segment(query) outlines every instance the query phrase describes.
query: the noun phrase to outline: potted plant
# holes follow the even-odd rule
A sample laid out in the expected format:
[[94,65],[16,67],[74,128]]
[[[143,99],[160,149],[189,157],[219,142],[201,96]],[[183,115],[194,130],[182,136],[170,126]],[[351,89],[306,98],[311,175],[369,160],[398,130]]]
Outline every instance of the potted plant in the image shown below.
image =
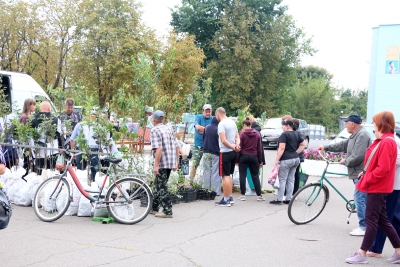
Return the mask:
[[[304,157],[305,161],[301,165],[303,172],[309,175],[316,176],[321,176],[327,164],[317,150],[309,149],[304,151]],[[331,153],[321,152],[323,156],[332,162],[339,162],[346,157],[345,153]],[[328,172],[331,172],[343,174],[347,174],[347,166],[340,164],[330,164],[328,168]],[[326,174],[326,177],[340,177],[344,175]]]

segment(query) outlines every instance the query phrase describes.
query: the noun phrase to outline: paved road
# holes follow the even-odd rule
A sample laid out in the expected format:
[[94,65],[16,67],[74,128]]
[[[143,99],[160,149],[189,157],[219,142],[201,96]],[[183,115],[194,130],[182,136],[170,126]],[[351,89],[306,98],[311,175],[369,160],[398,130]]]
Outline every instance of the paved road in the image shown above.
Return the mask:
[[[89,218],[65,216],[54,223],[43,223],[36,218],[31,207],[15,207],[11,224],[7,229],[0,232],[2,244],[1,266],[345,266],[344,259],[360,246],[362,238],[349,236],[348,232],[357,226],[356,217],[352,218],[350,226],[346,224],[347,213],[342,200],[332,192],[332,197],[320,217],[308,225],[300,226],[292,224],[288,218],[286,205],[278,206],[272,205],[267,202],[256,202],[254,197],[248,197],[246,202],[236,202],[234,206],[229,208],[215,207],[211,201],[203,201],[174,205],[174,219],[161,219],[150,216],[137,225],[127,226],[115,223],[107,225],[93,222]],[[352,194],[351,185],[347,179],[331,179],[349,198]],[[371,259],[372,266],[385,266],[384,259]],[[392,251],[388,244],[383,252],[384,258],[391,256]],[[272,200],[275,196],[268,194],[266,200]]]
[[[92,221],[86,217],[73,217],[65,216],[54,223],[45,223],[37,219],[31,207],[14,207],[12,221],[7,229],[0,231],[0,238],[2,242],[0,266],[150,266],[347,266],[343,260],[352,252],[359,248],[362,238],[349,236],[349,231],[357,226],[356,216],[352,217],[350,225],[346,224],[347,212],[343,201],[331,189],[331,197],[323,213],[313,222],[302,226],[294,225],[288,218],[286,205],[272,205],[267,202],[275,197],[271,194],[267,194],[265,202],[257,202],[254,197],[248,197],[246,202],[237,201],[232,208],[215,207],[212,201],[201,201],[173,206],[174,219],[155,218],[151,215],[139,224],[128,226],[115,223],[107,225]],[[335,178],[331,181],[350,199],[354,188],[347,178]],[[387,266],[385,259],[392,255],[392,250],[388,243],[383,253],[383,259],[370,259],[371,266]],[[266,151],[267,159],[273,156],[276,151]]]

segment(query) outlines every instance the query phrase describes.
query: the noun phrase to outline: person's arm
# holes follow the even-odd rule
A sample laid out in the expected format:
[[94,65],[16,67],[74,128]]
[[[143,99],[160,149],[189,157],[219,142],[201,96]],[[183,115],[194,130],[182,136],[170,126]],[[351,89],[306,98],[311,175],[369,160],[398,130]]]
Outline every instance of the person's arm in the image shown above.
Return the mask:
[[301,153],[305,148],[307,144],[307,143],[304,139],[303,142],[301,142],[297,150],[296,151],[297,154]]
[[[394,152],[394,149],[397,153],[397,145],[395,149],[393,148],[390,142],[392,141],[382,140],[380,144],[380,146],[373,158],[377,158],[376,163],[377,161],[377,166],[373,169],[370,172],[368,167],[367,173],[371,173],[368,176],[368,183],[372,183],[370,184],[376,183],[388,177],[389,171],[391,168],[392,156]],[[375,161],[376,160],[372,160],[371,163]]]
[[0,175],[3,175],[5,173],[6,169],[5,164],[1,163],[0,164]]
[[347,148],[349,139],[347,139],[345,140],[331,145],[325,146],[323,147],[325,151],[336,152],[347,152]]
[[204,131],[205,127],[199,124],[201,123],[200,120],[200,116],[196,116],[195,119],[194,125],[195,129],[199,132],[197,133],[204,134]]
[[239,133],[237,132],[239,131],[236,131],[235,144],[235,151],[238,152],[240,151],[240,146],[241,142]]
[[222,143],[227,147],[233,149],[234,151],[236,147],[235,145],[230,143],[226,138],[226,136],[225,132],[221,132],[220,134],[219,132],[219,138],[220,138]]
[[156,150],[155,155],[154,166],[153,170],[155,175],[158,175],[159,173],[159,165],[162,153],[163,148],[162,147],[158,147]]
[[261,142],[261,138],[259,134],[258,136],[257,148],[258,160],[259,165],[261,168],[263,164],[263,160],[262,155],[263,150]]
[[370,138],[368,133],[363,134],[359,136],[358,137],[355,143],[350,155],[344,160],[343,164],[348,167],[353,167],[358,166],[364,161],[365,153],[370,143]]

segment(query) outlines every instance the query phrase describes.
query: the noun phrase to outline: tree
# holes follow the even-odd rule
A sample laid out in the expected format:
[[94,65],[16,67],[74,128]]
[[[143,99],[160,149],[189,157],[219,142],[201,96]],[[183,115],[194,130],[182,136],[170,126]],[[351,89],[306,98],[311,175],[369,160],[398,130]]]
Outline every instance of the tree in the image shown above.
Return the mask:
[[361,90],[357,91],[349,89],[343,90],[342,88],[340,95],[340,100],[338,108],[338,111],[343,115],[349,115],[355,113],[359,115],[363,118],[366,118],[367,112],[367,108],[368,92],[365,90]]
[[[179,36],[175,33],[171,32],[169,37],[167,46],[163,50],[165,51],[162,56],[162,60],[164,63],[161,68],[160,77],[158,81],[156,106],[165,111],[173,121],[180,121],[182,113],[189,109],[187,98],[189,94],[194,94],[198,84],[198,82],[204,71],[201,67],[205,56],[202,50],[196,46],[194,37],[187,34]],[[204,102],[204,98],[200,100]]]
[[132,82],[136,73],[132,67],[132,58],[137,58],[140,51],[145,52],[150,55],[155,54],[159,48],[159,44],[155,37],[154,32],[143,25],[140,20],[139,5],[132,0],[117,0],[113,1],[103,0],[95,1],[83,0],[79,8],[79,16],[82,20],[77,27],[77,35],[79,39],[74,50],[72,66],[73,71],[72,80],[84,85],[89,89],[91,93],[98,96],[99,100],[99,104],[102,108],[119,89],[123,89],[130,93],[135,93]]
[[[218,57],[218,55],[212,45],[212,41],[221,28],[221,19],[226,11],[226,7],[232,4],[232,0],[182,0],[182,5],[171,10],[172,19],[171,24],[178,33],[188,33],[195,36],[198,46],[203,49],[206,56],[206,63]],[[282,16],[287,7],[284,6],[278,6],[283,0],[246,0],[241,1],[253,9],[253,13],[257,16],[259,24],[263,24],[271,20],[272,17]]]
[[298,118],[306,120],[310,124],[319,124],[331,128],[337,128],[337,121],[338,117],[337,113],[333,112],[332,111],[338,101],[334,99],[336,95],[336,90],[331,88],[326,88],[326,82],[324,78],[305,78],[307,79],[297,81],[293,88],[294,97],[291,102],[292,102],[291,110],[292,116]]
[[[301,55],[313,52],[310,46],[310,40],[306,39],[301,29],[296,28],[290,16],[283,15],[278,17],[257,14],[254,8],[246,5],[243,1],[236,0],[225,8],[225,12],[220,21],[221,29],[216,33],[211,46],[216,52],[218,56],[209,63],[209,73],[212,78],[214,89],[212,98],[214,102],[225,107],[230,114],[234,114],[236,110],[251,104],[251,112],[257,116],[266,111],[269,116],[277,116],[289,103],[289,92],[288,88],[294,76],[293,65],[297,64]],[[268,17],[271,21],[265,21]],[[258,3],[261,1],[253,1]]]

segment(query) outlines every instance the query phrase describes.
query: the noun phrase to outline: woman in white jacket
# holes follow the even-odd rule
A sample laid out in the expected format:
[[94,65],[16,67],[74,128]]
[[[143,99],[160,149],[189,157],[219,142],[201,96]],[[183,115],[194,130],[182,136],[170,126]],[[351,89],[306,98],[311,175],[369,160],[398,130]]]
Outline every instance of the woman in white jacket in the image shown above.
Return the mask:
[[[386,209],[388,218],[391,223],[396,230],[398,235],[400,236],[400,140],[395,134],[395,139],[397,146],[398,153],[396,163],[396,168],[394,188],[393,192],[387,196],[386,201]],[[383,249],[386,238],[385,233],[379,227],[374,241],[371,251],[366,252],[368,257],[380,257]]]

